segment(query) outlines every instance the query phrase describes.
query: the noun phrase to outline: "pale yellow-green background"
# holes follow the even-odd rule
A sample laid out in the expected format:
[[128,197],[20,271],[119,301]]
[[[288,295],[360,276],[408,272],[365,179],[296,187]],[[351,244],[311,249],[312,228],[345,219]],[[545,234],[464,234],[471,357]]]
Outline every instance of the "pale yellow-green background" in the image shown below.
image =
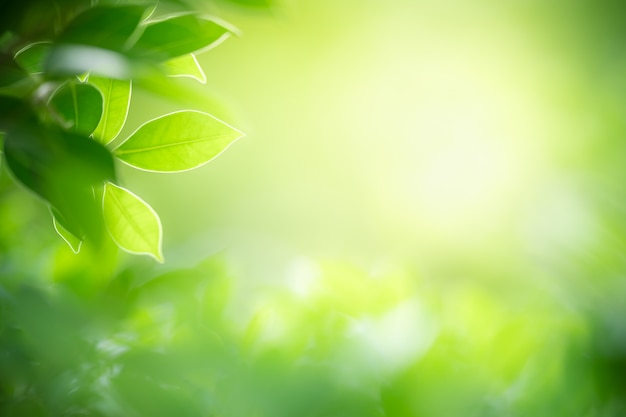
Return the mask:
[[[160,212],[165,228],[166,252],[193,237],[211,248],[245,245],[252,237],[313,255],[351,257],[364,260],[388,256],[427,262],[517,266],[527,267],[535,255],[583,250],[599,238],[599,220],[587,192],[595,186],[594,153],[605,146],[616,111],[611,83],[620,67],[615,63],[607,70],[595,55],[593,19],[585,21],[585,8],[563,7],[555,2],[431,1],[384,1],[294,1],[281,3],[271,12],[247,15],[224,7],[215,12],[240,28],[242,34],[199,56],[208,78],[207,86],[188,84],[225,105],[226,110],[202,105],[247,134],[207,167],[177,175],[135,174],[125,177]],[[170,108],[183,108],[183,103],[159,106],[137,94],[127,131]]]

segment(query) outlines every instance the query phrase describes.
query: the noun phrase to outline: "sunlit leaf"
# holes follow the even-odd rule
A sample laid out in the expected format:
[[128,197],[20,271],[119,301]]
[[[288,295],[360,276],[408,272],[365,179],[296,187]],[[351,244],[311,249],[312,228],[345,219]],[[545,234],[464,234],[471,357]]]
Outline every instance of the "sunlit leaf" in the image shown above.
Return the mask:
[[163,65],[168,76],[175,77],[187,77],[195,79],[201,83],[206,83],[206,77],[194,54],[188,54],[166,61]]
[[142,34],[130,50],[130,54],[139,58],[163,61],[201,50],[205,50],[216,45],[230,35],[230,30],[223,25],[210,18],[205,18],[190,14],[187,14],[168,18],[164,20],[152,22],[146,25]]
[[140,127],[123,143],[114,151],[114,155],[127,164],[143,170],[162,172],[172,172],[189,170],[205,164],[218,155],[237,139],[244,135],[241,132],[209,114],[196,111],[187,110],[168,114],[150,121]]
[[158,261],[163,263],[162,247],[162,228],[160,220],[156,212],[144,201],[129,191],[110,182],[105,187],[103,202],[103,215],[105,224],[110,235],[118,246],[129,253],[150,255]]
[[68,129],[74,132],[89,135],[96,129],[103,113],[103,98],[99,91],[93,86],[88,84],[73,82],[68,82],[61,87],[55,92],[50,101],[50,105],[57,114],[65,122]]
[[67,244],[74,253],[79,253],[82,245],[83,241],[67,229],[57,217],[59,215],[55,215],[55,210],[51,209],[52,216],[54,229],[57,233]]
[[104,144],[111,142],[119,133],[124,126],[127,116],[130,103],[132,89],[130,80],[118,80],[96,77],[90,77],[89,82],[99,89],[103,98],[103,106],[102,117],[98,125],[93,133],[94,138]]
[[43,41],[45,42],[37,42],[26,46],[16,53],[15,60],[19,65],[31,74],[39,74],[43,72],[46,58],[50,51],[52,46],[51,42]]
[[69,23],[59,37],[58,42],[63,43],[91,45],[116,51],[123,51],[126,44],[133,34],[144,15],[147,7],[134,5],[129,5],[125,6],[99,6],[91,8],[80,14]]
[[6,96],[13,96],[21,98],[31,94],[36,85],[35,81],[26,70],[19,65],[15,60],[12,54],[0,52],[0,94]]

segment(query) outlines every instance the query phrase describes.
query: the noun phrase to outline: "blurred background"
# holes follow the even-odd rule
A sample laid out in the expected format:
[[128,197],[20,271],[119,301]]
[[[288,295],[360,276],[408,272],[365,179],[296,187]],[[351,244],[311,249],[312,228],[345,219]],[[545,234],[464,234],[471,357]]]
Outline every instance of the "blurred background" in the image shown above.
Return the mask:
[[123,181],[153,206],[163,220],[165,264],[125,254],[83,252],[76,256],[54,235],[43,204],[2,177],[0,289],[1,310],[0,377],[6,415],[253,416],[559,416],[626,416],[626,185],[626,45],[625,6],[614,0],[539,1],[331,0],[283,0],[269,8],[247,9],[221,3],[206,9],[238,27],[242,33],[198,57],[207,75],[206,86],[185,78],[175,81],[195,95],[163,99],[137,89],[122,138],[148,119],[189,106],[211,112],[247,134],[219,157],[200,169],[170,176],[120,168]]

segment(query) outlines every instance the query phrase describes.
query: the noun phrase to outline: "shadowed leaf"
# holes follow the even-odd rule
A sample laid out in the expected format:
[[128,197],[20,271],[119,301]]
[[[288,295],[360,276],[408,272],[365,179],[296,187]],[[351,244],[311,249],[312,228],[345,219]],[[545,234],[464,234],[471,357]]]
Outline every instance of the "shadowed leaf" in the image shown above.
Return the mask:
[[22,68],[14,61],[13,56],[5,53],[0,53],[0,87],[6,87],[21,81],[28,76],[27,72]]
[[144,15],[146,7],[134,5],[128,6],[100,6],[89,9],[79,15],[70,22],[58,38],[58,42],[62,43],[79,44],[84,44],[117,51],[123,51],[126,43],[133,34]]
[[222,25],[208,18],[199,17],[191,14],[186,14],[147,24],[143,32],[135,44],[129,51],[131,55],[140,58],[160,61],[164,61],[187,54],[212,47],[229,36],[230,31]]
[[64,121],[68,129],[74,132],[86,135],[90,135],[96,128],[101,118],[103,111],[103,99],[101,94],[94,86],[87,84],[73,82],[69,82],[61,87],[55,92],[50,101],[50,105]]
[[16,53],[15,60],[22,68],[32,74],[39,74],[43,72],[45,60],[51,49],[52,45],[50,42],[38,42],[26,46]]
[[5,159],[10,170],[19,182],[47,201],[61,214],[63,226],[77,236],[89,235],[97,237],[100,229],[99,215],[93,189],[107,180],[115,178],[113,160],[108,150],[101,145],[86,137],[45,127],[33,123],[16,126],[7,132],[4,145]]
[[76,236],[65,227],[60,219],[60,215],[57,210],[57,214],[55,216],[55,210],[51,208],[52,219],[54,228],[57,233],[67,244],[74,253],[79,253],[82,245],[82,239]]

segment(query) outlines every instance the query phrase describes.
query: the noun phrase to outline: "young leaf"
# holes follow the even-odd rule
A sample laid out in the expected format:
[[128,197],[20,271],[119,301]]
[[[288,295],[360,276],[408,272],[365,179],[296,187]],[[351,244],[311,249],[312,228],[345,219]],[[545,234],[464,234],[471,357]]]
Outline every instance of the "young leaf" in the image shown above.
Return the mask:
[[15,56],[15,61],[23,68],[31,74],[42,74],[45,60],[50,51],[52,46],[52,42],[43,41],[30,44],[18,51]]
[[157,214],[147,203],[131,192],[108,181],[105,186],[103,201],[103,212],[104,222],[111,237],[120,248],[130,253],[139,254],[147,254],[162,263],[164,261],[162,253],[162,228],[160,220]]
[[189,170],[204,165],[222,152],[232,143],[244,134],[209,114],[190,110],[186,110],[165,115],[150,121],[141,126],[124,142],[114,151],[114,155],[127,164],[142,170],[161,172],[173,172]]
[[67,229],[57,217],[58,216],[54,214],[55,210],[51,208],[51,212],[53,221],[53,225],[55,230],[59,236],[63,239],[74,253],[79,253],[82,245],[83,241]]
[[101,118],[103,110],[103,98],[99,91],[93,86],[88,84],[73,82],[68,82],[59,88],[51,98],[49,103],[52,108],[63,120],[70,131],[86,135],[93,133]]
[[206,82],[206,77],[194,54],[187,54],[167,61],[163,64],[166,74],[171,77],[187,77],[195,79],[204,85]]
[[123,51],[126,43],[133,34],[144,15],[147,7],[135,5],[127,5],[125,6],[97,6],[86,10],[71,21],[58,38],[59,43],[82,44],[95,46],[119,52]]
[[190,53],[211,48],[227,38],[231,31],[221,24],[209,18],[205,18],[189,14],[169,18],[164,20],[152,22],[146,25],[142,34],[129,51],[130,55],[140,58],[160,61],[164,61]]
[[96,77],[90,77],[89,83],[95,86],[101,92],[103,99],[103,106],[102,117],[98,125],[93,133],[94,138],[101,143],[106,145],[116,138],[123,127],[127,117],[130,103],[132,87],[130,80],[118,80]]

